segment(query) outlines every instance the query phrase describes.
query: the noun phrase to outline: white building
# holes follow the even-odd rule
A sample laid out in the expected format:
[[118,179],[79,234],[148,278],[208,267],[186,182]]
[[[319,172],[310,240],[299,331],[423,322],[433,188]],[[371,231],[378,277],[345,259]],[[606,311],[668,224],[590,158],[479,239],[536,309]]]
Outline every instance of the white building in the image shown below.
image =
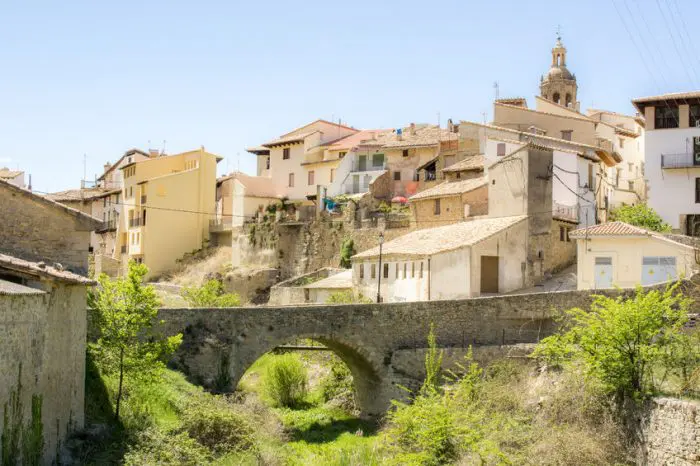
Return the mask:
[[677,93],[634,99],[633,103],[640,113],[644,115],[646,127],[644,135],[644,171],[648,184],[648,203],[673,229],[697,237],[700,233],[700,91],[682,93]]
[[20,188],[25,188],[25,172],[18,170],[12,170],[6,167],[2,167],[4,168],[0,168],[0,179]]

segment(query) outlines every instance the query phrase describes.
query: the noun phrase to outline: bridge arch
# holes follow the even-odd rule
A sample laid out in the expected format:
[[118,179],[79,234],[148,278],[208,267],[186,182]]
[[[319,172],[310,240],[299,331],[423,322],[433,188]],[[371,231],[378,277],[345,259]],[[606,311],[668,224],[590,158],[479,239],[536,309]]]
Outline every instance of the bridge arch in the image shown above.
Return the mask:
[[258,344],[248,345],[243,342],[233,345],[228,356],[230,381],[230,389],[235,390],[247,370],[263,355],[272,351],[276,348],[303,339],[310,339],[324,345],[346,364],[352,374],[357,404],[362,416],[375,416],[384,413],[389,405],[391,397],[391,384],[387,382],[386,370],[380,356],[372,353],[358,344],[335,336],[325,336],[301,333],[296,335],[269,340],[263,345]]

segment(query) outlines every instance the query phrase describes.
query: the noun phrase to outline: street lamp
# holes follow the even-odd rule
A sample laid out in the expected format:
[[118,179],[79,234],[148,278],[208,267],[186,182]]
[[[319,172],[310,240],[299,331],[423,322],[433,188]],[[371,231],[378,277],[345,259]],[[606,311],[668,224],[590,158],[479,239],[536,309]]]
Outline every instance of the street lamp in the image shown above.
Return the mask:
[[381,285],[381,279],[383,271],[382,268],[382,247],[384,240],[384,236],[383,232],[380,232],[379,237],[379,263],[378,278],[377,299],[377,303],[381,303],[381,293],[380,289]]

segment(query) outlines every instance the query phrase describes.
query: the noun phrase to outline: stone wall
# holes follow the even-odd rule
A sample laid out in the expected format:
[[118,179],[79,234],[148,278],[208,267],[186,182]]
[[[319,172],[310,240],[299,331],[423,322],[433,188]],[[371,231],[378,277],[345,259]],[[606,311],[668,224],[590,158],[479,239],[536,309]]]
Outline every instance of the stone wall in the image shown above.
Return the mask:
[[[0,387],[0,406],[9,401],[10,392],[16,389],[21,366],[21,397],[25,419],[30,419],[31,397],[39,394],[42,399],[42,418],[44,442],[44,464],[50,464],[56,456],[56,451],[70,432],[83,427],[84,415],[84,382],[86,327],[86,291],[84,286],[61,285],[50,282],[38,282],[30,286],[42,288],[44,293],[24,295],[0,294]],[[0,433],[4,428],[0,422]]]
[[98,224],[87,221],[76,212],[27,192],[10,186],[5,183],[0,183],[0,217],[2,224],[0,231],[0,251],[16,257],[34,261],[43,261],[61,264],[68,269],[81,274],[88,274],[88,249],[90,245],[90,232]]
[[93,254],[94,262],[94,269],[95,277],[99,276],[99,274],[103,273],[111,277],[116,277],[120,275],[121,269],[121,262],[108,256],[101,254]]
[[691,466],[700,464],[700,402],[665,398],[659,398],[652,401],[642,428],[644,440],[641,463],[651,466],[671,465],[676,466]]

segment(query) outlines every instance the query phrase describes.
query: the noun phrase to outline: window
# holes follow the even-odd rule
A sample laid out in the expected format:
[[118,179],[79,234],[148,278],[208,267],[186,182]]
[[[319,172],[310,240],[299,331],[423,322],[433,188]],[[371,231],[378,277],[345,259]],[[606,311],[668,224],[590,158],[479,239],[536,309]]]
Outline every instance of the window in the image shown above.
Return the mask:
[[679,124],[679,110],[677,106],[671,106],[667,105],[665,106],[659,106],[655,107],[655,129],[677,128]]
[[408,149],[404,149],[402,152],[403,157],[408,157],[409,155],[409,151]]
[[403,278],[406,279],[407,277],[407,263],[404,263],[403,270]]
[[401,179],[401,172],[399,171],[395,171],[393,177],[395,181],[400,181]]
[[422,261],[420,264],[419,278],[423,278],[423,275],[424,265]]
[[330,182],[332,183],[334,181],[335,177],[335,170],[333,167],[330,171]]
[[129,188],[129,197],[132,198],[133,196],[133,186]]
[[398,279],[399,277],[399,265],[397,262],[395,265],[395,279]]
[[695,201],[696,203],[700,203],[700,178],[696,178],[695,181]]
[[142,226],[145,226],[146,224],[146,209],[143,209],[142,216]]
[[568,140],[566,141],[571,141],[572,139],[572,135],[573,131],[571,130],[562,130],[561,133],[561,139]]
[[415,278],[415,262],[412,262],[411,271],[411,278]]
[[498,143],[497,146],[497,156],[505,156],[506,150],[506,144],[504,143]]
[[339,159],[340,159],[344,158],[347,153],[346,151],[340,151],[338,155]]
[[624,140],[623,138],[619,138],[619,146],[620,148],[624,148]]
[[629,180],[628,183],[628,187],[629,191],[634,191],[634,182],[633,180]]
[[588,186],[589,190],[593,191],[594,189],[593,164],[592,166],[592,164],[588,164]]
[[644,176],[645,174],[645,166],[644,162],[640,162],[640,167],[641,175]]
[[634,164],[631,162],[628,163],[629,173],[632,174],[634,168]]
[[104,197],[106,198],[103,198],[103,207],[107,207],[107,201],[108,197]]
[[689,122],[690,127],[696,127],[700,126],[700,105],[696,104],[694,105],[690,105],[690,109]]
[[617,168],[616,171],[616,179],[615,183],[616,187],[619,187],[620,185],[620,180],[622,168]]
[[385,263],[384,265],[383,263],[383,278],[388,279],[389,275],[389,264]]
[[371,279],[375,279],[376,277],[376,268],[377,264],[371,264]]
[[269,170],[270,168],[270,158],[268,155],[266,158],[266,169]]
[[288,178],[288,187],[294,187],[294,173],[289,173]]
[[290,148],[284,148],[283,151],[283,160],[291,159],[290,158]]
[[441,211],[440,199],[439,198],[434,200],[434,215],[440,215]]
[[308,185],[312,185],[314,184],[315,172],[313,171],[309,171],[308,174]]
[[461,179],[461,172],[456,172],[456,179]]
[[561,225],[559,229],[560,231],[560,241],[563,242],[565,241],[566,237],[566,228],[562,226]]
[[373,154],[372,157],[372,167],[375,168],[382,168],[384,165],[384,154]]
[[364,279],[364,264],[359,264],[359,276],[360,280]]
[[571,242],[570,233],[572,229],[570,228],[566,228],[566,242]]

